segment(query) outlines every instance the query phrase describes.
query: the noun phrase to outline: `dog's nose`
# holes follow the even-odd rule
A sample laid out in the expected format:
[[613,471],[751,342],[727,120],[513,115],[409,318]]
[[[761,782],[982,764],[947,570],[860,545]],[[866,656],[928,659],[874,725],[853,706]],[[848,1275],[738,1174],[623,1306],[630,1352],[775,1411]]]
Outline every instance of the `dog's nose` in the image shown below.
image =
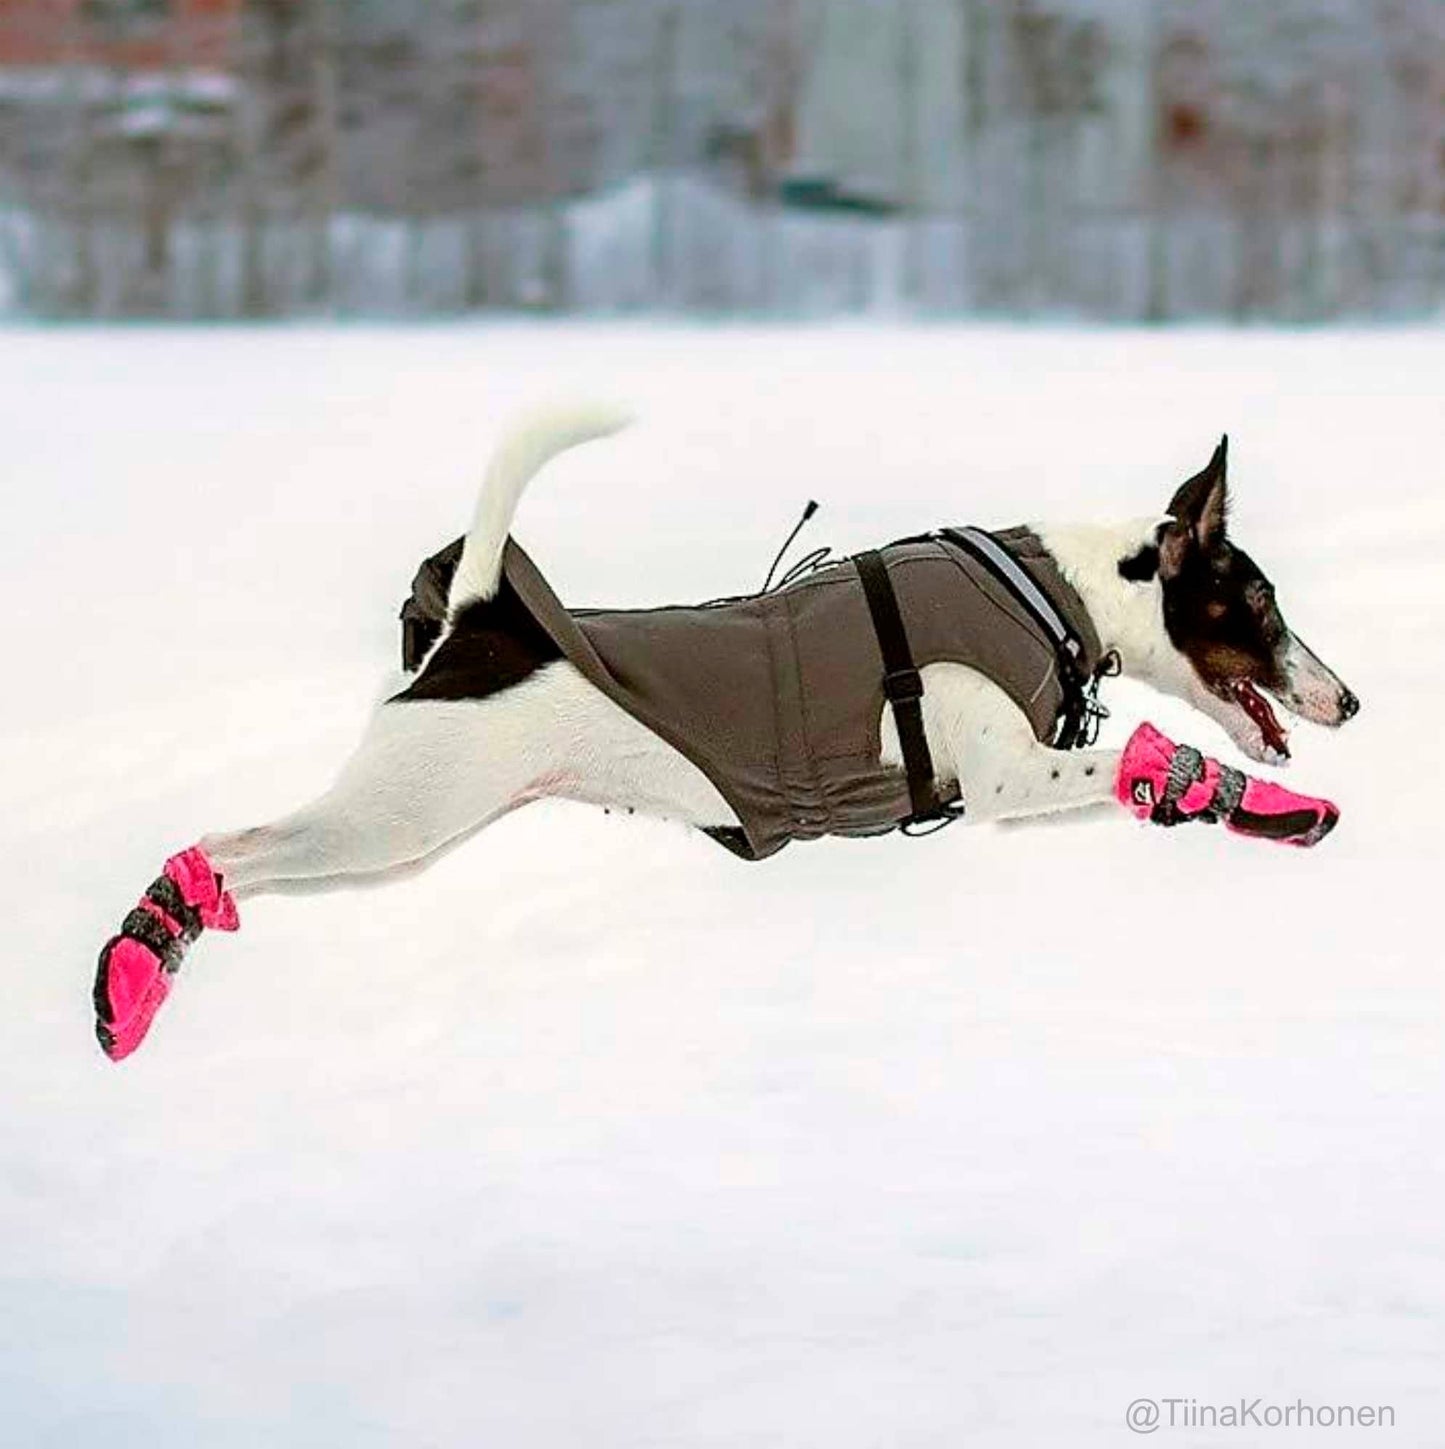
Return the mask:
[[1342,722],[1351,719],[1360,711],[1360,701],[1352,692],[1347,689],[1342,693],[1339,703],[1339,711]]

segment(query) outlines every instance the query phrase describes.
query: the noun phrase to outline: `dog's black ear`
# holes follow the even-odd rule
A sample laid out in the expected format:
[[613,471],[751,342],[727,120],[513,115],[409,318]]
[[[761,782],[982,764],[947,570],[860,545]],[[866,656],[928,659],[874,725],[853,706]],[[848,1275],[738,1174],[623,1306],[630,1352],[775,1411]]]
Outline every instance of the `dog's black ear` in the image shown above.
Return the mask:
[[1156,543],[1143,546],[1134,554],[1120,559],[1117,564],[1117,571],[1122,578],[1131,582],[1146,583],[1152,580],[1159,574],[1161,562],[1161,549]]
[[1207,466],[1177,489],[1167,511],[1199,546],[1207,551],[1217,546],[1225,537],[1229,501],[1227,476],[1228,454],[1228,435],[1222,437]]

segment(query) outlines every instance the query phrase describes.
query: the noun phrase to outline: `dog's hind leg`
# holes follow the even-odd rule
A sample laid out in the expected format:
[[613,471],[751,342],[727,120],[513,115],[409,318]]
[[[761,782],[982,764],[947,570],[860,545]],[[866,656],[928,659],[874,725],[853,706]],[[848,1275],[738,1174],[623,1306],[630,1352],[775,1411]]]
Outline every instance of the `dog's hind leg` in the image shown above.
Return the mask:
[[549,738],[536,712],[520,711],[512,696],[477,702],[394,702],[380,707],[360,746],[328,791],[310,804],[272,823],[206,837],[200,845],[229,890],[240,899],[278,886],[377,877],[416,866],[434,854],[527,801],[556,792],[564,774],[558,741]]
[[522,804],[547,796],[617,807],[701,826],[736,826],[737,820],[709,780],[693,765],[565,664],[557,663],[505,693],[481,701],[391,701],[379,709],[360,747],[329,791],[311,804],[271,824],[207,837],[200,845],[229,889],[240,897],[299,882],[375,877],[412,867]]
[[438,851],[526,801],[553,791],[565,778],[561,735],[550,723],[548,708],[527,707],[533,681],[487,701],[386,703],[376,712],[359,748],[330,789],[313,803],[274,823],[213,836],[171,858],[101,954],[94,989],[98,1037],[107,1055],[119,1061],[140,1046],[190,945],[204,929],[235,930],[239,922],[234,898],[289,884],[374,879],[423,863]]

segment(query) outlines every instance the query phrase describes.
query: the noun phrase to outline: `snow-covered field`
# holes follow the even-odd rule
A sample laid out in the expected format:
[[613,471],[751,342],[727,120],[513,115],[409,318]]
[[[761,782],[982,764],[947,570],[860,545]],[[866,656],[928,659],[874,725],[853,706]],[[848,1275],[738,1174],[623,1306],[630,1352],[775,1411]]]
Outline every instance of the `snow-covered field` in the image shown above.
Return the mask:
[[[1441,639],[1445,628],[1444,333],[1193,333],[507,326],[0,333],[6,533],[0,612],[10,679],[0,736],[3,987],[0,1035],[0,1440],[18,1449],[567,1446],[1081,1449],[1134,1442],[1123,1416],[1134,1398],[1392,1406],[1393,1430],[1159,1429],[1155,1444],[1438,1444],[1445,1415],[1445,1090],[1439,938]],[[570,601],[641,604],[752,588],[807,497],[825,504],[806,538],[847,550],[944,522],[1131,515],[1158,508],[1230,430],[1238,535],[1275,578],[1287,616],[1364,700],[1360,719],[1339,735],[1299,726],[1294,777],[1343,804],[1337,834],[1313,854],[1108,818],[1064,827],[955,830],[930,841],[822,842],[749,867],[676,828],[548,804],[517,814],[415,878],[375,891],[252,901],[240,935],[202,940],[144,1051],[114,1068],[90,1037],[93,957],[167,854],[208,830],[268,819],[327,782],[395,658],[395,612],[419,557],[463,528],[489,442],[517,404],[581,392],[631,401],[643,425],[563,460],[527,498],[517,531]],[[1180,709],[1113,686],[1117,737],[1143,713],[1216,750],[1224,738]]]

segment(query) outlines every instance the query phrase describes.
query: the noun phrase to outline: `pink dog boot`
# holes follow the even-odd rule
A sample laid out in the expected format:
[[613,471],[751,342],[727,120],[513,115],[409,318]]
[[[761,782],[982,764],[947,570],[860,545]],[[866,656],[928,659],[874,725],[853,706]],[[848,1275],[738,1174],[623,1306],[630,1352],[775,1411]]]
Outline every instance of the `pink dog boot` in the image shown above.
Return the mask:
[[127,1057],[142,1043],[190,944],[207,928],[233,932],[239,925],[235,904],[199,846],[168,859],[161,875],[147,889],[138,906],[125,917],[120,933],[102,949],[94,990],[97,1037],[103,1050],[115,1062]]
[[1140,724],[1124,748],[1116,783],[1116,798],[1139,819],[1170,826],[1192,820],[1224,823],[1233,832],[1303,847],[1313,846],[1331,832],[1340,816],[1332,802],[1302,795],[1278,784],[1253,778],[1186,745],[1177,745],[1149,723]]

